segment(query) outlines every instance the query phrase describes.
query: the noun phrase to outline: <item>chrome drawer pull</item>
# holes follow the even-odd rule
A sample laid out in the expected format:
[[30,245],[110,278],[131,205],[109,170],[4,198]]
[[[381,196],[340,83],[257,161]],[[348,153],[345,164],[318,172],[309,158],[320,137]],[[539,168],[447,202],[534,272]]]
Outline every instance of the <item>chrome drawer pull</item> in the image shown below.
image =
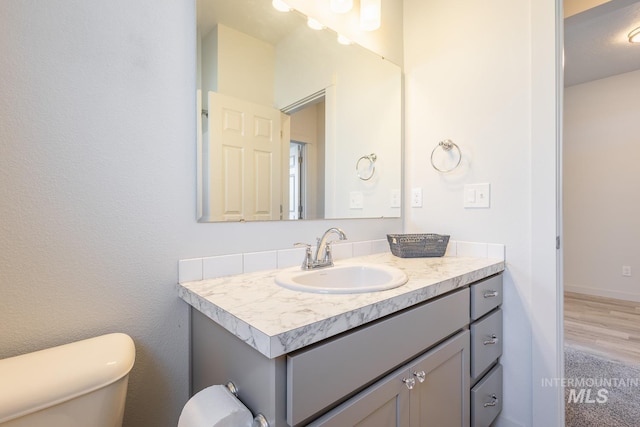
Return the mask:
[[493,402],[485,403],[484,403],[483,407],[489,407],[496,406],[497,402],[498,404],[498,399],[496,395],[494,394],[491,395],[492,401]]
[[483,345],[489,345],[496,344],[498,341],[498,339],[496,335],[494,334],[492,334],[490,340],[487,340],[483,341]]
[[413,372],[413,374],[417,379],[420,382],[418,383],[422,383],[425,381],[426,375],[425,371],[421,371],[417,372]]
[[490,291],[488,291],[484,292],[483,296],[484,298],[488,298],[497,297],[498,295],[498,291],[494,290]]
[[252,427],[269,427],[269,424],[266,418],[263,414],[258,414],[253,420]]
[[414,387],[416,383],[415,379],[413,378],[403,378],[402,381],[406,386],[409,390],[412,390]]

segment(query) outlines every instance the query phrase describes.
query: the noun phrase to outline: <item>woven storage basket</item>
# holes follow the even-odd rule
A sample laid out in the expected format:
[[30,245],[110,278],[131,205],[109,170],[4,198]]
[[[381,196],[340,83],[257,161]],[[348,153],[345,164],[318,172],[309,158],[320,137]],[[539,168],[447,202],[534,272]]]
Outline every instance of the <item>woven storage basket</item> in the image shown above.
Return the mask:
[[388,234],[387,239],[389,243],[392,254],[396,256],[404,258],[425,257],[442,257],[446,250],[450,235],[426,234]]

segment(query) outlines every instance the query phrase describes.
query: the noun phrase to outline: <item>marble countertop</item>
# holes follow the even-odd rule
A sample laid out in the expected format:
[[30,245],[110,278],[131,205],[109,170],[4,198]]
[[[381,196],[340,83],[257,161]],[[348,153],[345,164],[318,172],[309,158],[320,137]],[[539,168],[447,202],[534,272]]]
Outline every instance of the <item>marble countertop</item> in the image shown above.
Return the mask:
[[397,288],[378,292],[351,294],[322,294],[294,291],[278,286],[273,279],[280,270],[270,270],[178,284],[179,297],[268,358],[274,358],[309,345],[464,286],[504,270],[505,265],[502,259],[466,257],[418,258],[398,258],[388,252],[336,261],[336,265],[368,263],[389,265],[403,270],[408,275],[408,283]]

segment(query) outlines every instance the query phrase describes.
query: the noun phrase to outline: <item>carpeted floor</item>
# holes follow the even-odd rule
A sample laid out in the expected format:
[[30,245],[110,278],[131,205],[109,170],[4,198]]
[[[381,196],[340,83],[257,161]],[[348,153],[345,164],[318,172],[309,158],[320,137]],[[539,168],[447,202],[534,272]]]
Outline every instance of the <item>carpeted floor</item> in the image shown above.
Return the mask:
[[607,360],[576,348],[565,346],[565,389],[566,427],[640,427],[640,366],[632,366],[619,362]]

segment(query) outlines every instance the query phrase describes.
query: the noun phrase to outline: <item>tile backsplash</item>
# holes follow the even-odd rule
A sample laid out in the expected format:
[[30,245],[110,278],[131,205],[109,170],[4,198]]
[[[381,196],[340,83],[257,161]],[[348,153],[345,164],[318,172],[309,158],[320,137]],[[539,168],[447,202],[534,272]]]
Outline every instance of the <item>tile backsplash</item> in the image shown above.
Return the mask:
[[[291,267],[302,264],[305,248],[289,248],[287,249],[225,255],[179,260],[178,269],[178,283],[210,279],[226,276],[265,270]],[[466,256],[495,258],[505,260],[505,245],[498,244],[456,241],[450,240],[448,244],[445,256]],[[379,239],[356,242],[335,242],[332,246],[333,259],[337,260],[380,253],[389,251],[389,246],[386,239]]]

